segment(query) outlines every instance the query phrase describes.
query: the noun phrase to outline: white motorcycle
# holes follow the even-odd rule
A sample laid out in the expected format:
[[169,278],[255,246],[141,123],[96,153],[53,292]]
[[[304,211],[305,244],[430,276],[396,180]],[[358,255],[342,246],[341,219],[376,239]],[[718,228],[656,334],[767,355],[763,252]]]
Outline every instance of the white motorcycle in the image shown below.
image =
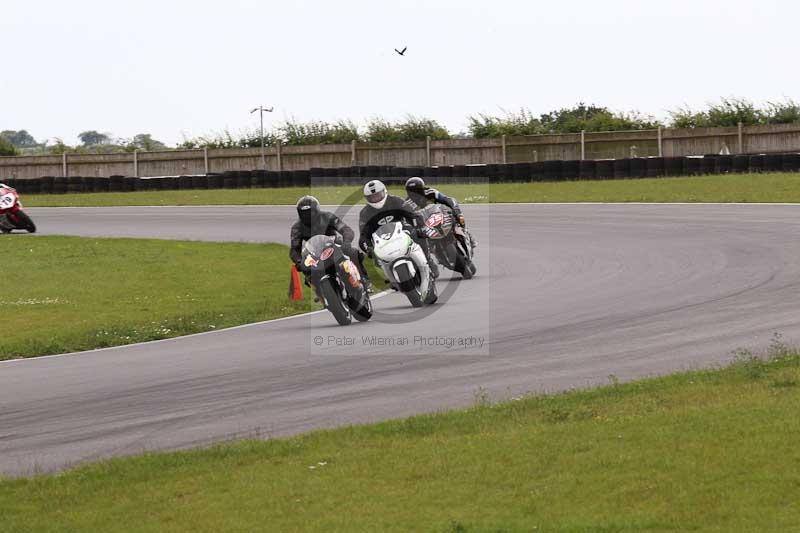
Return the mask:
[[420,307],[426,304],[432,304],[437,300],[438,296],[433,276],[424,252],[420,246],[411,237],[401,222],[390,222],[379,227],[373,234],[373,252],[386,277],[394,288],[405,294],[413,307]]

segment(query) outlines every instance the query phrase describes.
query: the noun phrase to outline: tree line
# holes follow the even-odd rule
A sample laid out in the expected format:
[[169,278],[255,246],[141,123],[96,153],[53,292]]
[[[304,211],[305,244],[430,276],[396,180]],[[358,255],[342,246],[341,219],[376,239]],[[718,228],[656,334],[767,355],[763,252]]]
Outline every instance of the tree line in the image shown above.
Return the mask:
[[259,131],[251,130],[233,134],[229,130],[185,139],[175,147],[169,147],[145,132],[130,139],[113,138],[112,134],[89,130],[79,133],[80,145],[68,146],[59,138],[39,143],[26,129],[0,131],[0,155],[82,153],[106,153],[179,149],[253,147],[277,145],[342,144],[353,142],[396,142],[425,140],[428,136],[435,140],[458,138],[491,138],[520,135],[654,129],[660,126],[683,128],[716,127],[746,125],[800,123],[800,105],[789,99],[782,102],[772,102],[760,107],[743,98],[724,98],[717,102],[708,104],[705,109],[696,111],[689,108],[680,108],[668,112],[669,120],[665,123],[637,112],[617,112],[605,107],[580,103],[574,106],[536,115],[526,108],[497,115],[469,115],[467,132],[453,133],[434,119],[409,115],[403,120],[393,122],[380,118],[370,119],[363,127],[347,119],[334,122],[315,121],[305,122],[289,120],[276,126],[262,138]]

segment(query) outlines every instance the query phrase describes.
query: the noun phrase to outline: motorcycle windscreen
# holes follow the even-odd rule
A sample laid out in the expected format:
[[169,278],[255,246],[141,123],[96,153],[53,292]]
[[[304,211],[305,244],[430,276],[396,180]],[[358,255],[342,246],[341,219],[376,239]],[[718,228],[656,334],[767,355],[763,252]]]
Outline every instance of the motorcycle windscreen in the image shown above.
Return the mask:
[[315,257],[319,258],[323,252],[324,248],[334,241],[333,237],[321,235],[317,235],[312,237],[304,243],[303,250],[304,254],[309,254]]

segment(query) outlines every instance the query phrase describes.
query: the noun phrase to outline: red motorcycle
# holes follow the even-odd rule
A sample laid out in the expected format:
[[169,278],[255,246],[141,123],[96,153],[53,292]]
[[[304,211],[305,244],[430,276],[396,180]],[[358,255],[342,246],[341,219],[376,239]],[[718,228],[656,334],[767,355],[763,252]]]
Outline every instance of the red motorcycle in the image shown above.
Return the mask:
[[0,230],[3,233],[9,233],[16,229],[28,231],[30,233],[36,233],[36,226],[29,216],[22,210],[22,206],[17,191],[13,188],[4,184],[0,183]]

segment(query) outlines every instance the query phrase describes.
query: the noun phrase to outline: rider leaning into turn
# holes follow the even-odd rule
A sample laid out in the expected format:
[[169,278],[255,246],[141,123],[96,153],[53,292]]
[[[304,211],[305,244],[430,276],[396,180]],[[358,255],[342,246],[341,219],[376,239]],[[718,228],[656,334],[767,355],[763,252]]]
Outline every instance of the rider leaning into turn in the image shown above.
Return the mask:
[[421,218],[406,201],[397,196],[388,194],[386,187],[380,180],[372,180],[365,185],[363,191],[367,205],[363,207],[359,215],[359,246],[363,251],[371,254],[372,242],[372,235],[381,225],[392,222],[403,222],[412,239],[419,244],[425,255],[434,278],[439,276],[438,267],[430,256],[426,230]]
[[405,188],[408,196],[406,202],[414,210],[423,208],[430,203],[439,203],[445,205],[451,209],[455,218],[469,236],[473,249],[477,244],[471,233],[466,232],[465,219],[458,203],[455,199],[446,195],[435,188],[427,187],[423,179],[419,177],[411,177],[406,181]]
[[291,232],[290,256],[299,271],[303,271],[302,258],[302,250],[303,242],[316,235],[323,235],[336,237],[341,236],[341,250],[358,267],[361,274],[362,281],[367,289],[371,290],[371,284],[366,270],[363,264],[364,254],[352,246],[355,235],[354,231],[336,215],[330,212],[321,210],[319,201],[314,196],[303,196],[298,201],[296,205],[299,220],[292,225]]

